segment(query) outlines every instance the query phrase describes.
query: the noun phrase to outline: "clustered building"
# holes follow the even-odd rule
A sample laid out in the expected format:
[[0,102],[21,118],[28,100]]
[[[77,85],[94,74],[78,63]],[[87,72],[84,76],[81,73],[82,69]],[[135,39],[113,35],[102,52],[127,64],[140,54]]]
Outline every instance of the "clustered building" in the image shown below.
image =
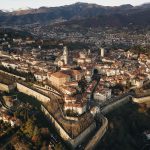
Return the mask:
[[[21,72],[29,73],[29,72],[33,73],[36,80],[40,82],[44,82],[48,81],[52,85],[55,87],[65,95],[66,94],[70,96],[75,95],[79,90],[79,82],[83,77],[87,82],[88,86],[87,89],[88,89],[84,95],[88,95],[89,91],[92,92],[93,87],[89,90],[91,85],[93,73],[95,68],[101,76],[99,84],[95,90],[94,95],[95,100],[106,100],[111,98],[111,88],[118,84],[121,84],[125,86],[129,84],[136,87],[141,87],[145,81],[150,78],[149,72],[150,72],[149,66],[150,62],[149,58],[146,54],[142,54],[138,55],[133,53],[129,51],[125,52],[124,50],[117,50],[117,53],[113,51],[109,52],[110,53],[105,54],[105,49],[103,48],[100,49],[100,57],[97,57],[95,53],[91,53],[90,49],[89,51],[84,50],[80,52],[73,53],[73,57],[68,51],[67,47],[64,47],[62,55],[60,51],[56,52],[56,50],[48,50],[47,52],[33,49],[30,53],[24,53],[21,55],[17,54],[13,54],[9,55],[1,51],[1,65],[7,68],[11,68]],[[52,53],[57,56],[57,57],[54,63],[50,61],[45,61],[37,58],[42,55],[42,57],[48,57]],[[101,59],[101,62],[98,61],[97,58]],[[57,67],[61,68],[57,71],[56,69]],[[71,63],[75,61],[75,64]],[[78,67],[81,69],[76,69]]]
[[[120,49],[116,51],[112,51],[106,54],[105,53],[105,49],[101,48],[98,55],[95,52],[93,53],[89,50],[78,51],[74,52],[69,52],[67,48],[68,47],[64,47],[63,52],[54,49],[45,51],[43,50],[36,50],[34,49],[30,52],[25,52],[22,54],[13,54],[9,55],[2,51],[1,52],[1,65],[6,68],[11,68],[18,71],[28,73],[32,73],[37,81],[54,87],[63,94],[64,104],[64,111],[71,111],[79,115],[83,114],[87,109],[87,104],[92,95],[94,99],[101,102],[110,99],[112,96],[112,87],[118,85],[129,86],[133,86],[139,88],[143,85],[146,80],[150,79],[150,59],[147,54],[142,54],[138,55],[131,52]],[[97,85],[92,78],[94,74],[95,70],[101,75],[100,80]],[[79,84],[81,80],[86,80],[86,88],[84,92],[81,92],[81,88]],[[52,54],[56,57],[55,61],[50,61]]]
[[[136,54],[130,51],[126,51],[121,49],[116,50],[105,53],[105,49],[101,48],[97,51],[86,50],[78,51],[80,50],[70,51],[65,47],[63,49],[54,49],[42,50],[40,46],[38,49],[33,49],[30,51],[26,49],[24,51],[7,53],[4,51],[0,51],[0,65],[1,69],[10,74],[15,74],[17,71],[17,77],[19,77],[17,81],[17,87],[19,91],[35,97],[42,102],[42,111],[49,116],[52,122],[53,122],[57,129],[62,130],[60,132],[74,139],[83,132],[86,131],[86,136],[90,132],[95,129],[96,125],[94,118],[95,114],[99,112],[99,108],[94,106],[102,103],[107,102],[117,95],[122,94],[115,89],[118,85],[129,90],[131,88],[141,88],[145,82],[150,79],[150,57],[146,54]],[[1,120],[8,121],[16,119],[10,117],[5,114],[2,114]],[[27,83],[19,80],[21,76],[25,74],[24,78]],[[7,100],[7,105],[12,106],[13,104],[11,100]],[[34,76],[35,80],[26,80],[30,77]],[[23,41],[14,40],[14,42],[21,42]],[[29,41],[27,42],[31,43],[34,41]],[[77,143],[81,143],[79,139]]]

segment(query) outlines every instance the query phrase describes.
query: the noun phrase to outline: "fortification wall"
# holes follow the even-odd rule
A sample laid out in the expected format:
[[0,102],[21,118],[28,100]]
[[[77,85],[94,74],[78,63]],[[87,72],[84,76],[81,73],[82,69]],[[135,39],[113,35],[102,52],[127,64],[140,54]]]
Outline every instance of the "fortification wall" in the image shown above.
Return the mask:
[[6,72],[2,70],[0,70],[0,72],[8,75],[14,77],[18,79],[22,79],[23,81],[27,80],[23,77],[19,76]]
[[63,139],[67,141],[72,139],[70,137],[61,126],[49,112],[42,104],[41,108],[42,112],[49,118],[52,124],[56,127],[57,131],[60,135],[62,138],[63,136]]
[[47,110],[44,106],[41,106],[41,109],[44,113],[50,120],[51,122],[55,127],[57,131],[62,138],[63,139],[69,144],[72,148],[73,149],[85,140],[88,135],[96,128],[96,123],[94,122],[86,129],[79,135],[75,138],[74,139],[70,137],[70,136],[63,128],[56,120]]
[[143,103],[150,102],[150,96],[145,96],[147,97],[136,98],[132,98],[133,102],[138,103]]
[[0,83],[0,90],[3,91],[9,92],[9,86],[4,84]]
[[0,84],[0,90],[3,91],[9,92],[15,89],[16,86],[12,84],[13,85],[8,85],[1,83]]
[[98,142],[99,142],[106,132],[108,127],[108,122],[107,117],[106,119],[103,115],[102,118],[102,125],[95,135],[94,135],[88,144],[86,145],[85,150],[93,150],[96,146]]
[[126,103],[130,101],[130,96],[127,96],[123,98],[122,99],[112,103],[113,104],[109,104],[109,105],[105,107],[101,110],[102,114],[106,114],[120,106],[125,104]]
[[95,127],[96,129],[96,124],[94,121],[92,124],[79,135],[74,139],[71,139],[71,143],[70,141],[71,145],[75,145],[73,146],[75,147],[83,142],[88,136],[89,135],[90,135],[93,130],[94,132]]
[[28,87],[19,83],[17,83],[17,87],[18,91],[19,91],[26,94],[30,96],[32,96],[39,100],[40,101],[45,103],[46,102],[50,101],[50,98],[32,89],[31,89]]
[[[78,145],[84,141],[82,140],[85,140],[88,135],[96,128],[96,123],[94,122],[86,129],[79,135],[76,138],[72,139],[69,135],[64,129],[57,121],[52,115],[52,114],[48,112],[46,108],[42,105],[41,104],[41,109],[44,113],[49,119],[50,121],[54,126],[61,137],[68,143],[69,143],[73,150],[77,145]],[[41,95],[43,94],[36,92],[38,91],[35,91],[24,85],[20,83],[17,83],[17,87],[18,91],[19,91],[26,94],[30,96],[32,96],[39,100],[39,101],[44,102],[50,101],[50,98],[46,97],[48,96]]]

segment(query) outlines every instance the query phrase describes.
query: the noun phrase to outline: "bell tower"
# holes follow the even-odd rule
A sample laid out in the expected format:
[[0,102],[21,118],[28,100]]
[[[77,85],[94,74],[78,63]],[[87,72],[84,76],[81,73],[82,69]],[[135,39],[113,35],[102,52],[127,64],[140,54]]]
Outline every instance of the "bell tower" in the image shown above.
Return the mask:
[[63,52],[63,56],[65,65],[69,64],[68,63],[68,50],[66,46],[65,45]]

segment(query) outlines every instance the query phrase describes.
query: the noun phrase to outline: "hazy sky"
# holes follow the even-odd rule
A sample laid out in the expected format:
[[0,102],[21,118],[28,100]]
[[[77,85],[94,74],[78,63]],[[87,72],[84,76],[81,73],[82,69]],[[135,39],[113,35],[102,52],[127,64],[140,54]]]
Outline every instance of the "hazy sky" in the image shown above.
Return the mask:
[[81,1],[80,2],[96,3],[101,5],[114,6],[125,4],[139,5],[141,4],[150,2],[150,0],[0,0],[0,9],[8,10],[9,8],[9,10],[13,9],[26,8],[26,7],[37,8],[41,6],[45,6],[49,7],[54,6],[60,6],[68,4],[72,4],[73,3]]

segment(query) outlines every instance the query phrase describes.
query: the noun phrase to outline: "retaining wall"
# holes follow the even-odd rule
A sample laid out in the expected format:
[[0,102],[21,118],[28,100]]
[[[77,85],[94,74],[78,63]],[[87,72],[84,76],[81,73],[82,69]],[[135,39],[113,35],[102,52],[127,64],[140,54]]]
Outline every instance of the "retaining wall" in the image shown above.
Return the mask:
[[[64,129],[57,121],[52,115],[52,114],[48,112],[46,108],[42,105],[41,104],[41,109],[50,120],[54,126],[61,137],[68,143],[69,143],[72,148],[73,149],[85,140],[88,135],[96,128],[96,123],[94,122],[80,134],[75,138],[73,140],[69,135]],[[31,89],[28,87],[20,83],[17,83],[17,87],[18,91],[19,91],[26,94],[30,96],[32,96],[39,100],[39,101],[44,102],[50,101],[50,98],[32,89]]]
[[85,150],[93,150],[104,135],[106,133],[108,126],[108,122],[107,118],[106,118],[103,116],[101,117],[102,121],[102,125],[95,135],[94,135],[88,144],[86,145]]
[[45,103],[46,102],[50,101],[50,97],[44,95],[32,89],[31,89],[28,87],[20,83],[17,83],[17,87],[18,91],[19,91],[26,94],[30,96],[32,96],[39,100],[40,101]]
[[7,84],[0,83],[0,90],[3,91],[9,92],[14,90],[16,86],[14,84],[10,85],[5,85]]
[[150,102],[150,96],[145,96],[147,97],[137,98],[132,98],[135,103],[143,103]]
[[122,99],[115,102],[112,102],[112,104],[108,104],[110,105],[104,107],[101,111],[102,114],[106,114],[120,106],[125,104],[126,103],[130,101],[130,97],[132,96],[127,96],[123,98]]

